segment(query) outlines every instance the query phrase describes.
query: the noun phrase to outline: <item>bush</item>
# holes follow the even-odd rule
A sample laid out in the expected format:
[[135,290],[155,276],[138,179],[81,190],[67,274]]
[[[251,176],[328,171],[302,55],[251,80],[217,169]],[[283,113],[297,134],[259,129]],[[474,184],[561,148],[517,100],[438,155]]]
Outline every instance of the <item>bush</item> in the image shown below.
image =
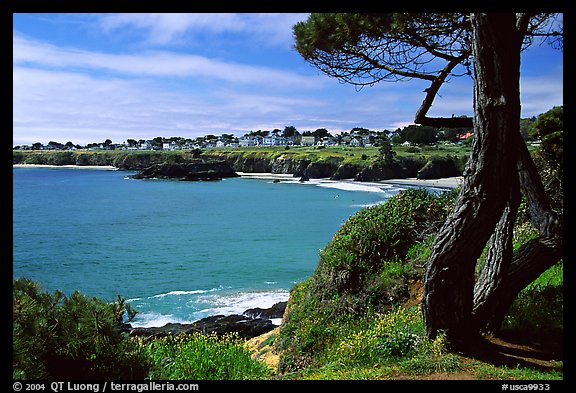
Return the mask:
[[263,363],[252,359],[248,350],[244,345],[244,341],[235,336],[219,337],[213,334],[207,335],[196,333],[191,335],[184,335],[160,339],[148,344],[147,350],[152,360],[152,365],[149,377],[152,379],[219,380],[259,379],[271,376],[271,369]]
[[[362,210],[352,217],[337,231],[332,240],[320,254],[320,261],[312,277],[293,288],[285,316],[285,320],[277,342],[277,347],[282,353],[279,366],[280,371],[294,371],[326,360],[332,347],[347,331],[354,332],[358,326],[358,319],[365,316],[388,311],[391,307],[398,306],[409,298],[409,283],[421,276],[422,270],[421,262],[414,263],[407,257],[426,253],[422,250],[415,251],[415,244],[429,241],[443,222],[456,196],[456,191],[440,194],[433,194],[424,189],[408,189],[389,199],[386,203]],[[414,336],[392,333],[379,344],[379,348],[391,355],[397,355],[409,349]]]
[[508,313],[503,322],[502,329],[505,332],[513,332],[517,335],[521,335],[525,337],[545,337],[549,339],[556,337],[561,337],[563,330],[563,262],[559,263],[551,267],[532,283],[522,290],[512,305]]
[[141,348],[131,342],[126,334],[121,333],[120,325],[124,311],[123,299],[113,303],[107,303],[99,299],[88,297],[76,292],[67,298],[59,290],[53,295],[42,292],[38,284],[28,279],[13,280],[13,379],[142,379],[146,376],[149,361]]
[[385,359],[405,357],[413,353],[418,348],[424,333],[420,311],[416,308],[409,309],[399,308],[386,313],[372,316],[373,321],[369,327],[355,331],[342,339],[336,352],[337,357],[353,364],[373,364]]
[[404,294],[395,292],[394,284],[403,278],[412,278],[420,273],[417,268],[406,260],[407,253],[419,242],[425,241],[435,234],[439,227],[443,223],[456,195],[454,191],[438,195],[431,193],[424,188],[406,190],[389,199],[386,203],[362,210],[348,220],[334,236],[332,240],[320,254],[320,262],[314,274],[314,289],[318,293],[335,293],[339,295],[360,295],[360,307],[363,308],[367,305],[379,307],[383,300],[387,305],[404,301]]

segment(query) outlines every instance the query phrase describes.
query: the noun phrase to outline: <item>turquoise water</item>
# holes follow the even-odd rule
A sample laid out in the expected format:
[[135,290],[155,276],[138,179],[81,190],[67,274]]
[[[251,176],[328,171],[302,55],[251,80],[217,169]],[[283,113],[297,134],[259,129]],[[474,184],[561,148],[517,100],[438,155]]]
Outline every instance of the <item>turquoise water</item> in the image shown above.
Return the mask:
[[325,181],[306,183],[237,178],[214,182],[187,182],[160,180],[134,180],[127,177],[135,172],[76,169],[13,168],[13,278],[28,277],[37,281],[49,292],[59,289],[70,295],[76,289],[87,295],[114,300],[118,294],[129,300],[140,312],[133,322],[134,326],[160,326],[168,322],[192,322],[208,315],[239,313],[250,307],[268,307],[278,301],[286,300],[293,285],[311,275],[319,260],[318,251],[323,248],[346,219],[365,206],[382,202],[402,189],[397,187],[382,188]]

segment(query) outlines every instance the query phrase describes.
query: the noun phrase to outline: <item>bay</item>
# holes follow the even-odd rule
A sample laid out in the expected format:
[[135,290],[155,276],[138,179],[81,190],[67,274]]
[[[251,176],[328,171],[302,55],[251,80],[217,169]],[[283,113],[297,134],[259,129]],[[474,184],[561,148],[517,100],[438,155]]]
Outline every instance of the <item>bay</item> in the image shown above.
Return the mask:
[[186,182],[167,180],[133,180],[128,177],[135,172],[119,171],[33,168],[13,168],[13,278],[27,277],[39,282],[46,291],[59,289],[68,295],[75,291],[113,301],[118,294],[127,299],[139,311],[133,326],[161,326],[168,322],[191,322],[210,315],[240,313],[250,307],[268,307],[287,298],[292,286],[312,274],[319,260],[318,252],[330,241],[333,235],[348,218],[363,207],[383,202],[403,188],[390,186],[374,187],[346,182],[315,181],[301,183],[296,180],[282,181],[236,178],[213,182]]

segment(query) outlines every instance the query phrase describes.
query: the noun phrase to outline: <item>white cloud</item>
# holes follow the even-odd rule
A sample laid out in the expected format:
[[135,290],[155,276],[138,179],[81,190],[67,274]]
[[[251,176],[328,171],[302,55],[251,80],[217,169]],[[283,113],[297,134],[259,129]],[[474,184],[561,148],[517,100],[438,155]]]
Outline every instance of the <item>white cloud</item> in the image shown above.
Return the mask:
[[[560,76],[547,74],[539,77],[525,77],[521,78],[522,117],[529,117],[536,116],[547,111],[555,106],[563,105],[563,80]],[[562,70],[560,70],[559,75],[562,75]]]
[[302,88],[318,87],[323,83],[321,78],[265,67],[228,62],[190,54],[180,54],[168,52],[152,51],[135,54],[114,54],[59,47],[54,45],[24,38],[18,34],[14,34],[13,43],[13,58],[14,64],[23,64],[47,67],[76,68],[148,77],[190,77],[205,78],[234,83],[290,87],[296,85]]
[[145,34],[144,43],[154,45],[162,45],[184,43],[188,41],[194,41],[194,34],[200,33],[215,36],[229,32],[245,34],[258,42],[270,45],[288,46],[292,45],[292,26],[297,22],[305,19],[308,14],[253,14],[215,13],[152,13],[148,14],[136,13],[126,14],[107,14],[98,16],[98,22],[102,30],[108,33],[116,33],[126,28],[135,28],[143,30]]
[[79,143],[100,142],[108,138],[120,143],[128,138],[152,138],[158,136],[174,136],[193,137],[214,133],[218,134],[232,132],[240,135],[246,131],[284,126],[283,121],[292,117],[297,113],[306,113],[326,104],[322,101],[300,96],[289,97],[284,94],[248,93],[230,88],[216,90],[210,93],[191,91],[173,91],[142,79],[130,80],[107,77],[98,77],[74,72],[36,69],[17,65],[13,70],[13,144],[46,143],[50,140]]

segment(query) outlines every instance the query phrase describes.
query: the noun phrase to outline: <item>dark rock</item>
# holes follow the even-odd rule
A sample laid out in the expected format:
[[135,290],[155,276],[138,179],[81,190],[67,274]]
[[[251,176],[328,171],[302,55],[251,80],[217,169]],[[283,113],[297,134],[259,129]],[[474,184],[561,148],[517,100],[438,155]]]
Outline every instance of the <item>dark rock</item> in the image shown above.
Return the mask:
[[232,161],[231,164],[235,171],[250,173],[271,173],[272,171],[271,159],[268,157],[260,157],[240,155],[230,159]]
[[224,178],[235,177],[239,176],[226,161],[212,161],[206,162],[200,161],[185,163],[167,163],[153,164],[140,171],[140,172],[132,177],[135,179],[160,178],[161,179],[177,179],[185,181],[218,180]]
[[207,317],[190,324],[173,323],[169,323],[161,327],[137,328],[132,328],[128,323],[122,326],[123,331],[129,332],[130,336],[155,337],[163,337],[184,334],[189,334],[197,332],[207,334],[213,333],[220,336],[232,333],[237,333],[240,338],[247,339],[261,335],[272,330],[276,327],[270,319],[275,318],[282,318],[286,307],[287,302],[280,302],[267,309],[255,308],[247,310],[241,315],[218,315]]
[[271,307],[266,309],[258,308],[254,308],[244,311],[243,315],[247,316],[251,318],[258,318],[269,319],[282,318],[284,314],[286,308],[287,302],[278,302]]
[[252,318],[242,315],[232,315],[226,316],[218,315],[205,318],[198,321],[193,324],[195,330],[204,333],[214,333],[220,336],[231,333],[237,333],[238,337],[247,339],[258,336],[274,329],[275,327],[269,319],[256,318]]
[[330,162],[311,162],[304,171],[303,175],[310,179],[315,178],[315,179],[324,178],[329,178],[338,170],[338,165]]
[[132,328],[129,334],[132,336],[157,337],[163,337],[172,335],[176,335],[186,333],[191,333],[197,330],[193,329],[193,324],[169,323],[161,327],[144,327]]
[[343,164],[338,167],[336,171],[329,179],[333,180],[352,179],[355,178],[362,169],[362,168],[356,165],[352,164]]
[[130,332],[130,336],[158,337],[173,336],[183,334],[199,333],[208,334],[213,333],[219,336],[223,336],[232,333],[237,333],[239,338],[249,339],[258,336],[274,329],[275,327],[269,319],[253,318],[241,315],[218,315],[205,318],[190,324],[169,323],[161,327],[133,328]]
[[416,176],[419,179],[436,179],[449,177],[460,176],[461,172],[457,169],[455,164],[453,160],[449,159],[432,159],[427,162],[418,172]]
[[308,166],[311,162],[311,160],[305,159],[303,160],[299,160],[296,167],[293,172],[293,177],[302,177],[304,174],[304,172]]
[[422,168],[424,164],[422,161],[411,159],[401,159],[397,161],[389,164],[375,163],[365,168],[358,173],[354,179],[357,181],[378,181],[382,180],[408,178],[415,177],[418,171]]

